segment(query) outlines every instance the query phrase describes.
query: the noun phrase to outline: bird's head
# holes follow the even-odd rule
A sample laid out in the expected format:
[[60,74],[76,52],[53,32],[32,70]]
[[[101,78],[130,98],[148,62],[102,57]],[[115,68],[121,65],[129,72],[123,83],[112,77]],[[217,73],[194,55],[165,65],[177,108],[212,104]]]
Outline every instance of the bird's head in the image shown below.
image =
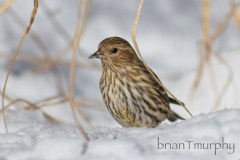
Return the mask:
[[88,58],[97,58],[101,59],[102,63],[105,64],[110,63],[118,66],[122,66],[124,65],[133,63],[136,59],[138,59],[136,54],[133,48],[125,39],[118,37],[109,37],[100,42],[100,43],[98,46],[98,50]]

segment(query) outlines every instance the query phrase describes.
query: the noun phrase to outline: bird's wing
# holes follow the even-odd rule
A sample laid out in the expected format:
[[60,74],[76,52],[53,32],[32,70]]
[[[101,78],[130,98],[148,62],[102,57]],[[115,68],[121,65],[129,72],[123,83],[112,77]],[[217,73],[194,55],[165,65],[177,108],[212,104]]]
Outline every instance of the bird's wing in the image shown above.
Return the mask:
[[[154,82],[155,85],[157,85],[157,88],[161,91],[162,89],[159,89],[160,88],[162,87],[163,88],[164,91],[160,93],[163,95],[166,97],[167,97],[168,102],[172,104],[181,105],[185,106],[185,104],[184,103],[180,101],[180,102],[173,98],[169,96],[168,95],[165,89],[164,88],[162,83],[155,73],[149,68],[150,70],[156,78],[160,81],[162,86],[158,86],[160,85],[155,81]],[[158,84],[155,84],[156,83]]]
[[[147,76],[148,74],[149,79],[151,80],[153,85],[156,90],[156,91],[159,95],[159,97],[163,99],[166,103],[169,103],[169,98],[165,89],[162,83],[155,73],[149,68],[149,70],[153,73],[151,76],[151,72],[150,74],[147,68],[146,68],[142,62],[141,63],[141,67],[144,68],[144,72],[145,72]],[[160,85],[155,79],[156,78],[160,81]],[[155,78],[152,77],[153,74],[155,77]]]
[[155,77],[156,78],[158,79],[161,84],[159,85],[158,81],[157,83],[154,79],[152,79],[151,75],[145,66],[142,64],[149,76],[153,82],[154,86],[161,92],[159,93],[161,97],[165,97],[165,100],[170,103],[173,104],[179,105],[183,106],[181,105],[185,106],[185,105],[184,103],[180,101],[180,102],[173,98],[169,96],[168,96],[167,92],[164,87],[163,84],[158,77],[151,69],[150,67],[149,69],[153,74]]

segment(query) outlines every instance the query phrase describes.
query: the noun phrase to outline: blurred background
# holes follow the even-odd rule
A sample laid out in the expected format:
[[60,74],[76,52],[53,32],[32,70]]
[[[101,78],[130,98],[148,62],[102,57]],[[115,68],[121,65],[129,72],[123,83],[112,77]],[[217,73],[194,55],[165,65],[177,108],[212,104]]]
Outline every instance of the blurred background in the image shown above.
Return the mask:
[[[104,125],[113,126],[117,125],[106,110],[101,97],[99,86],[99,80],[102,73],[100,60],[89,60],[88,56],[95,52],[100,41],[111,36],[118,36],[128,40],[132,45],[131,32],[139,2],[126,0],[100,0],[70,1],[60,0],[40,0],[37,13],[32,27],[19,52],[7,85],[5,105],[8,105],[10,110],[31,108],[25,101],[35,104],[35,109],[40,109],[52,117],[68,123],[73,123],[71,110],[67,99],[69,92],[70,67],[73,62],[74,46],[77,50],[77,61],[74,100],[85,120],[93,126]],[[151,0],[144,3],[140,18],[137,35],[137,40],[142,56],[149,67],[153,69],[168,89],[178,98],[183,101],[194,115],[211,112],[222,109],[239,107],[240,73],[240,12],[239,1],[223,0],[201,0],[197,1],[189,0]],[[11,57],[15,52],[18,44],[30,20],[34,1],[24,0],[12,1],[10,7],[0,14],[0,94],[3,90],[3,87]],[[175,110],[184,116],[189,117],[182,107],[172,106]],[[74,39],[78,30],[82,31],[79,41]],[[0,0],[0,7],[8,1]],[[74,45],[75,41],[80,46]]]

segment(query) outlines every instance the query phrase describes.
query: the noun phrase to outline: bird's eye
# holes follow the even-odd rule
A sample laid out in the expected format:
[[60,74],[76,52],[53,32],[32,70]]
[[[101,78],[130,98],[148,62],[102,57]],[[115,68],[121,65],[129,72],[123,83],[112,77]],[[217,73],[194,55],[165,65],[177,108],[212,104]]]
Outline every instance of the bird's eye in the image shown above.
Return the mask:
[[116,48],[112,48],[111,51],[113,53],[117,53],[118,49]]

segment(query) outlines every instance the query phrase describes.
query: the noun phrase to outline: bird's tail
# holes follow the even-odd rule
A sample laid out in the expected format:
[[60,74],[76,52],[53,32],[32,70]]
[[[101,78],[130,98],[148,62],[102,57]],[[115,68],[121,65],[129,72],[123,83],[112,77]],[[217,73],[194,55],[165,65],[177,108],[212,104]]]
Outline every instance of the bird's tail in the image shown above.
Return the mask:
[[182,120],[186,120],[180,116],[176,113],[174,111],[170,110],[170,111],[167,118],[169,121],[174,122],[178,120],[178,119]]
[[[169,121],[174,122],[179,119],[182,120],[186,120],[180,116],[176,113],[174,111],[170,110],[170,111],[167,118]],[[185,106],[186,105],[182,102],[177,101],[177,100],[170,97],[169,98],[169,103],[176,104],[176,105],[180,105],[183,106],[181,105]]]

